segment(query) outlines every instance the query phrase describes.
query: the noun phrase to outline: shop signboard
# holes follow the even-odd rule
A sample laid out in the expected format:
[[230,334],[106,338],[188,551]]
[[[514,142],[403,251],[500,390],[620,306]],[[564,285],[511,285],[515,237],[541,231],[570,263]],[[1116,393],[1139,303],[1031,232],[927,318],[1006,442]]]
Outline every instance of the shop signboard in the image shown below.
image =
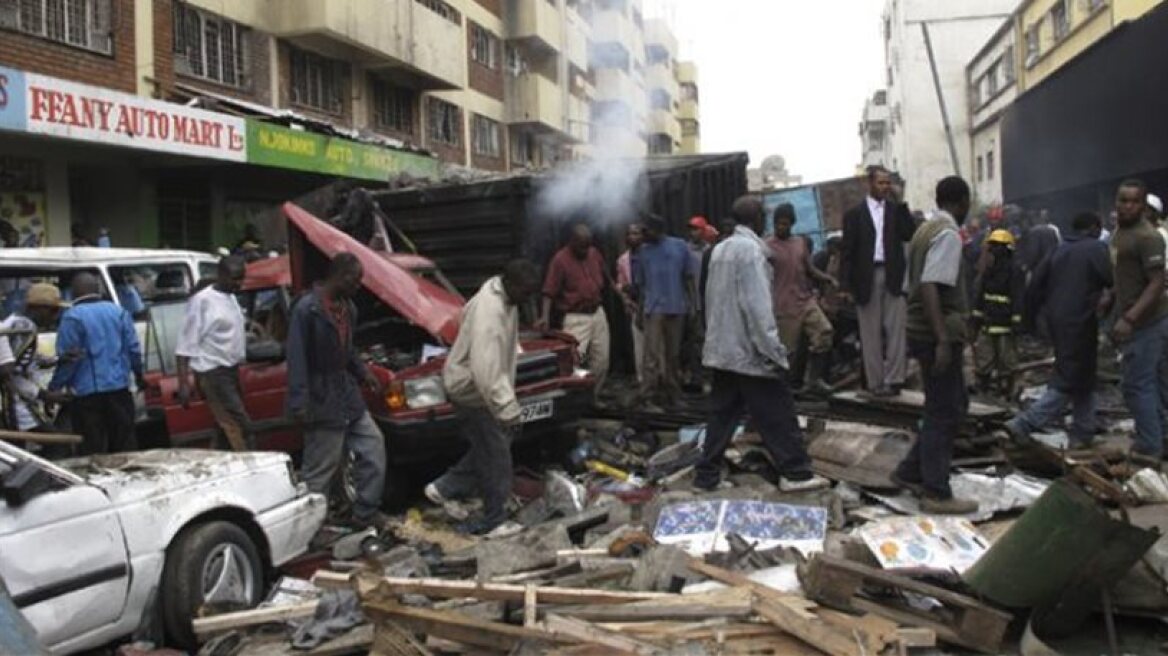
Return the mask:
[[246,161],[245,121],[241,118],[34,74],[25,74],[27,132],[182,155],[230,161]]
[[301,131],[248,119],[247,129],[248,163],[257,164],[353,178],[384,181],[402,172],[421,177],[436,176],[439,172],[439,163],[435,158],[420,154],[394,150],[341,138]]
[[0,66],[0,129],[24,131],[26,122],[25,95],[25,85],[24,72]]

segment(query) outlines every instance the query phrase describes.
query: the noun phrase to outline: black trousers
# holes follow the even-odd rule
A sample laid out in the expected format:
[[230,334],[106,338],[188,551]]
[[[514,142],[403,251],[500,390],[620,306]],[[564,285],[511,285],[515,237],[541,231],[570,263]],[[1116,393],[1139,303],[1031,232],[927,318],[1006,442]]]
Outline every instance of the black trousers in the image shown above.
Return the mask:
[[910,356],[918,360],[922,373],[925,399],[922,426],[917,439],[908,455],[897,468],[897,475],[905,481],[922,485],[929,496],[944,499],[952,498],[949,478],[954,442],[963,419],[968,410],[969,400],[963,373],[963,355],[964,345],[959,343],[951,345],[952,353],[951,363],[944,372],[937,372],[934,366],[936,343],[910,340],[908,346]]
[[810,461],[807,455],[797,417],[791,389],[785,373],[779,379],[748,376],[728,371],[713,369],[712,374],[711,412],[701,458],[696,467],[695,486],[712,487],[719,482],[721,474],[721,460],[744,413],[748,411],[762,438],[764,445],[774,462],[780,476],[800,480],[810,475]]
[[74,431],[82,436],[83,440],[78,449],[80,456],[131,451],[138,449],[135,434],[135,409],[133,397],[129,389],[115,391],[100,393],[75,398],[71,403],[71,418]]

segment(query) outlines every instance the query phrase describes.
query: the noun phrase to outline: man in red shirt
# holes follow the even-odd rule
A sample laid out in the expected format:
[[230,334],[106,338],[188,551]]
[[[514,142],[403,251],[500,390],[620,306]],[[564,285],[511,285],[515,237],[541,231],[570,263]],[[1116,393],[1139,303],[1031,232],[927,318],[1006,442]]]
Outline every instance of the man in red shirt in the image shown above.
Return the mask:
[[[774,210],[774,235],[766,241],[774,256],[772,295],[781,341],[796,360],[800,358],[802,343],[806,340],[808,358],[807,365],[812,393],[830,393],[831,388],[826,379],[826,367],[833,342],[833,328],[816,299],[811,284],[811,279],[832,287],[839,286],[835,279],[817,269],[811,262],[811,255],[805,240],[791,233],[797,218],[792,204],[783,203]],[[802,387],[804,366],[792,366],[791,371],[798,377],[791,382],[796,389]]]
[[549,327],[552,305],[563,314],[563,330],[577,339],[580,358],[596,379],[595,391],[598,396],[608,373],[610,348],[610,337],[606,314],[602,306],[602,295],[609,282],[601,253],[592,244],[592,233],[586,224],[576,224],[569,243],[555,254],[549,264],[543,288],[543,299],[540,326]]

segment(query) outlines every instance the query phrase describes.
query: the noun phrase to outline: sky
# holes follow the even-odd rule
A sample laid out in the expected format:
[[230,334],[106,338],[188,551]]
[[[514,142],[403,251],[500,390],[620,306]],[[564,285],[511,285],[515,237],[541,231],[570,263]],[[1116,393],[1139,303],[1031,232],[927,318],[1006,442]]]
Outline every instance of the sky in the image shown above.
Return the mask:
[[681,59],[694,60],[698,66],[703,152],[749,151],[752,168],[772,153],[784,156],[788,171],[811,182],[853,175],[860,158],[859,123],[865,100],[882,85],[884,64],[880,25],[884,0],[645,0],[645,16],[662,16],[671,21],[678,36]]

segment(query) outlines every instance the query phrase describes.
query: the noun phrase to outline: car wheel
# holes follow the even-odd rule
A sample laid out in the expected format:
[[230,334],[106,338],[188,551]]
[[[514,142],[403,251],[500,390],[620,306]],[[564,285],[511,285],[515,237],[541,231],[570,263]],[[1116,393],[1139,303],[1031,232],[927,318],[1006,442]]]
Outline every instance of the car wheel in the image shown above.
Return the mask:
[[235,524],[222,520],[187,527],[177,536],[168,550],[163,574],[161,599],[164,626],[171,641],[181,647],[193,650],[198,646],[192,627],[192,619],[199,616],[203,609],[211,607],[224,610],[238,610],[252,607],[258,604],[263,593],[264,569],[257,547],[245,531]]

